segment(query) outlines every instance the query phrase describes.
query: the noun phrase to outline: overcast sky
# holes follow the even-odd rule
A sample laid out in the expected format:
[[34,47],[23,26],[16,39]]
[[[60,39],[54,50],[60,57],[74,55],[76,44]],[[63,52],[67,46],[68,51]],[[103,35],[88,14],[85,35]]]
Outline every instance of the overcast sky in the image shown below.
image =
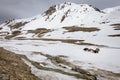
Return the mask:
[[66,2],[73,2],[78,4],[85,3],[90,4],[98,8],[102,9],[110,7],[119,6],[120,6],[120,0],[0,0],[0,23],[1,23],[10,18],[25,18],[34,16],[42,13],[52,5],[53,5]]

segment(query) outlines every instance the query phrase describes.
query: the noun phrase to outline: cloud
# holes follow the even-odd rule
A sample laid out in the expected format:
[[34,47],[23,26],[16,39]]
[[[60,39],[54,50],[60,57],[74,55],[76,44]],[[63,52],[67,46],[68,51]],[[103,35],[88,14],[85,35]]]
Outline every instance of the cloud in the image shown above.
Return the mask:
[[13,14],[13,13],[5,10],[4,12],[4,10],[0,10],[0,24],[4,22],[9,19],[18,18],[18,15],[17,14]]

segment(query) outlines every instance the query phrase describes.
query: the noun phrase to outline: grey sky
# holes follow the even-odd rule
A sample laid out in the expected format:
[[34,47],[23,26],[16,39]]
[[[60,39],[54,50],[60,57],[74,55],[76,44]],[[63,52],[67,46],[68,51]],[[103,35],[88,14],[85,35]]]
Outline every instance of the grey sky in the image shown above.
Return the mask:
[[77,4],[85,3],[90,4],[101,9],[108,8],[106,7],[120,6],[120,0],[0,0],[0,23],[1,23],[6,20],[10,18],[25,18],[33,16],[40,14],[50,7],[52,5],[61,3],[66,2],[70,1],[69,2],[79,3]]

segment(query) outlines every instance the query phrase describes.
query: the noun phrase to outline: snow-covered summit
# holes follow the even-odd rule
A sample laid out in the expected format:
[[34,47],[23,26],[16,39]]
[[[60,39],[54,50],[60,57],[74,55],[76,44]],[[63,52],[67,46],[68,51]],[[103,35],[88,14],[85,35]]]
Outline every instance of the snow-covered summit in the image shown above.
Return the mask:
[[[66,26],[75,25],[82,26],[80,25],[85,25],[87,22],[87,26],[91,26],[89,25],[96,23],[98,24],[102,22],[101,21],[105,18],[102,16],[106,16],[104,15],[106,14],[97,8],[92,6],[93,5],[83,4],[78,4],[67,2],[65,3],[64,3],[52,6],[47,10],[40,16],[35,17],[36,19],[25,25],[27,26],[23,28],[23,30],[34,29],[39,28],[37,27],[53,28],[60,28]],[[30,28],[31,25],[33,25],[35,26]],[[101,18],[102,17],[104,18]]]
[[97,8],[92,6],[93,5],[83,4],[78,4],[67,2],[64,3],[57,5],[55,5],[51,7],[46,11],[43,13],[43,15],[45,19],[45,21],[47,21],[51,22],[53,19],[53,21],[57,19],[59,23],[65,22],[64,21],[67,17],[68,19],[71,18],[78,18],[82,20],[82,19],[88,15],[90,16],[91,13],[91,17],[93,15],[98,16],[94,14],[102,14],[104,13]]
[[119,11],[120,13],[120,6],[115,6],[117,7],[107,8],[103,10],[103,11],[107,13],[113,13],[111,12]]
[[55,12],[63,11],[64,13],[68,11],[69,9],[69,12],[74,12],[72,11],[78,12],[82,12],[89,11],[87,12],[92,11],[96,11],[103,12],[101,11],[97,8],[92,6],[93,5],[83,4],[78,4],[67,2],[64,3],[52,6],[46,11],[42,14],[47,15],[51,15]]

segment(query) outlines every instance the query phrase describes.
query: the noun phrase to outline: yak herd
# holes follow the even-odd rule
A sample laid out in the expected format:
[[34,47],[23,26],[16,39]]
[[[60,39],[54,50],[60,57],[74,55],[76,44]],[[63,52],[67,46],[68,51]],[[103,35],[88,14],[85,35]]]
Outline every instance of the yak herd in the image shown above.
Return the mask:
[[85,48],[82,50],[94,53],[99,53],[100,49],[98,48],[94,49],[90,48]]

